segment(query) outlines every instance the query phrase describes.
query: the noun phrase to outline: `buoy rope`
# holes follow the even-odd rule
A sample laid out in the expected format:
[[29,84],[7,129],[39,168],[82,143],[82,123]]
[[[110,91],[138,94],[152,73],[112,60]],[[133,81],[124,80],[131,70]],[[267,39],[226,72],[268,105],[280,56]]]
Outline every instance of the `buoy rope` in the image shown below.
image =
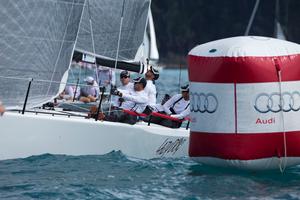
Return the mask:
[[283,138],[284,152],[283,160],[282,157],[279,157],[279,168],[282,174],[285,171],[287,162],[287,151],[286,136],[285,125],[283,109],[283,105],[282,88],[282,83],[281,68],[279,64],[277,59],[274,60],[277,73],[278,79],[279,88],[280,98],[281,115],[282,121]]

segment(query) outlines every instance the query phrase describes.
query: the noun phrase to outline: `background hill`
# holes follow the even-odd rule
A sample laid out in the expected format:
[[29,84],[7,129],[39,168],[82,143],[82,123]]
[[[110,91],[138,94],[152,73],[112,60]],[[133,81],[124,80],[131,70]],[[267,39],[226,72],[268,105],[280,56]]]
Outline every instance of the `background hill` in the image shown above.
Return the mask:
[[[256,0],[167,0],[152,0],[152,11],[156,30],[157,40],[160,56],[160,62],[164,63],[171,66],[185,65],[186,60],[186,56],[191,49],[198,44],[200,44],[214,40],[228,37],[244,35],[248,22],[255,4]],[[300,43],[300,0],[279,0],[279,20],[289,41]],[[249,35],[267,36],[274,37],[274,32],[275,8],[276,0],[261,0]]]

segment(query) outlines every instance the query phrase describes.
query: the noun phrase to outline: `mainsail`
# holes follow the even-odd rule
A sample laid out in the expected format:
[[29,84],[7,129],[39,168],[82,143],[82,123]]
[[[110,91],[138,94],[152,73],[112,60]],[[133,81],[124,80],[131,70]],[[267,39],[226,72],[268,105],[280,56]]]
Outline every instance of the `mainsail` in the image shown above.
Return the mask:
[[8,107],[18,107],[23,106],[26,93],[30,80],[32,80],[27,106],[33,106],[44,102],[54,97],[58,91],[59,86],[64,73],[68,68],[74,47],[84,3],[84,0],[8,0],[0,4],[0,27],[0,91],[0,100]]
[[85,53],[96,56],[100,63],[105,60],[109,60],[113,64],[115,60],[122,61],[134,61],[138,49],[142,43],[146,27],[149,8],[150,8],[150,0],[87,0],[85,4],[77,41],[75,49],[76,50],[75,55],[79,53]]

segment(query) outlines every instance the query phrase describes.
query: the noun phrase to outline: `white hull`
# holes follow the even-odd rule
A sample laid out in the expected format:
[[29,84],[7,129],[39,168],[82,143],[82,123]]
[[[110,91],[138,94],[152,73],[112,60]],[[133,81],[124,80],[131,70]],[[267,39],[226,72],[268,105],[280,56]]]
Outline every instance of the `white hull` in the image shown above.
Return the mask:
[[4,116],[0,118],[0,160],[20,158],[47,153],[54,154],[77,155],[99,155],[119,150],[126,155],[132,157],[146,159],[161,157],[179,157],[188,156],[189,131],[184,129],[172,129],[163,127],[156,125],[147,126],[147,124],[142,122],[135,125],[131,125],[111,122],[103,122],[75,117],[69,118],[65,116],[52,116],[48,114],[43,114],[25,113],[25,115],[7,112]]

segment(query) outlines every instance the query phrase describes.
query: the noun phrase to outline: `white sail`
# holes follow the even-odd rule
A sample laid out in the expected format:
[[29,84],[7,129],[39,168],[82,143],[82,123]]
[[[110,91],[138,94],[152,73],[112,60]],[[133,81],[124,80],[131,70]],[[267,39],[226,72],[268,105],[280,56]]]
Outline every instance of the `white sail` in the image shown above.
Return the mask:
[[155,30],[152,14],[151,10],[149,10],[148,18],[148,22],[146,32],[145,31],[143,42],[139,48],[135,58],[136,61],[140,60],[144,60],[149,59],[149,62],[152,63],[157,63],[159,59],[159,54],[157,46]]
[[280,21],[280,5],[279,0],[276,0],[275,5],[275,17],[274,24],[275,22],[274,30],[275,28],[274,33],[274,34],[277,39],[286,40],[286,36],[282,28]]
[[280,23],[277,21],[276,24],[276,29],[275,32],[276,30],[275,34],[277,35],[275,35],[277,39],[286,40],[286,37],[284,33]]
[[[80,28],[78,38],[76,45],[76,50],[80,52],[87,53],[103,58],[105,57],[115,59],[118,51],[118,56],[117,60],[134,60],[137,50],[142,43],[146,25],[148,11],[150,4],[150,0],[88,0],[84,7],[82,22],[80,24]],[[123,19],[121,25],[121,17]],[[117,47],[119,42],[119,48]],[[120,42],[119,39],[119,34],[120,36]]]
[[8,0],[0,4],[0,22],[1,26],[0,31],[0,100],[8,107],[22,106],[24,102],[29,80],[33,79],[27,104],[29,106],[33,106],[50,99],[58,92],[59,84],[65,71],[68,69],[74,46],[84,2],[84,0],[28,0],[24,1],[16,0]]

